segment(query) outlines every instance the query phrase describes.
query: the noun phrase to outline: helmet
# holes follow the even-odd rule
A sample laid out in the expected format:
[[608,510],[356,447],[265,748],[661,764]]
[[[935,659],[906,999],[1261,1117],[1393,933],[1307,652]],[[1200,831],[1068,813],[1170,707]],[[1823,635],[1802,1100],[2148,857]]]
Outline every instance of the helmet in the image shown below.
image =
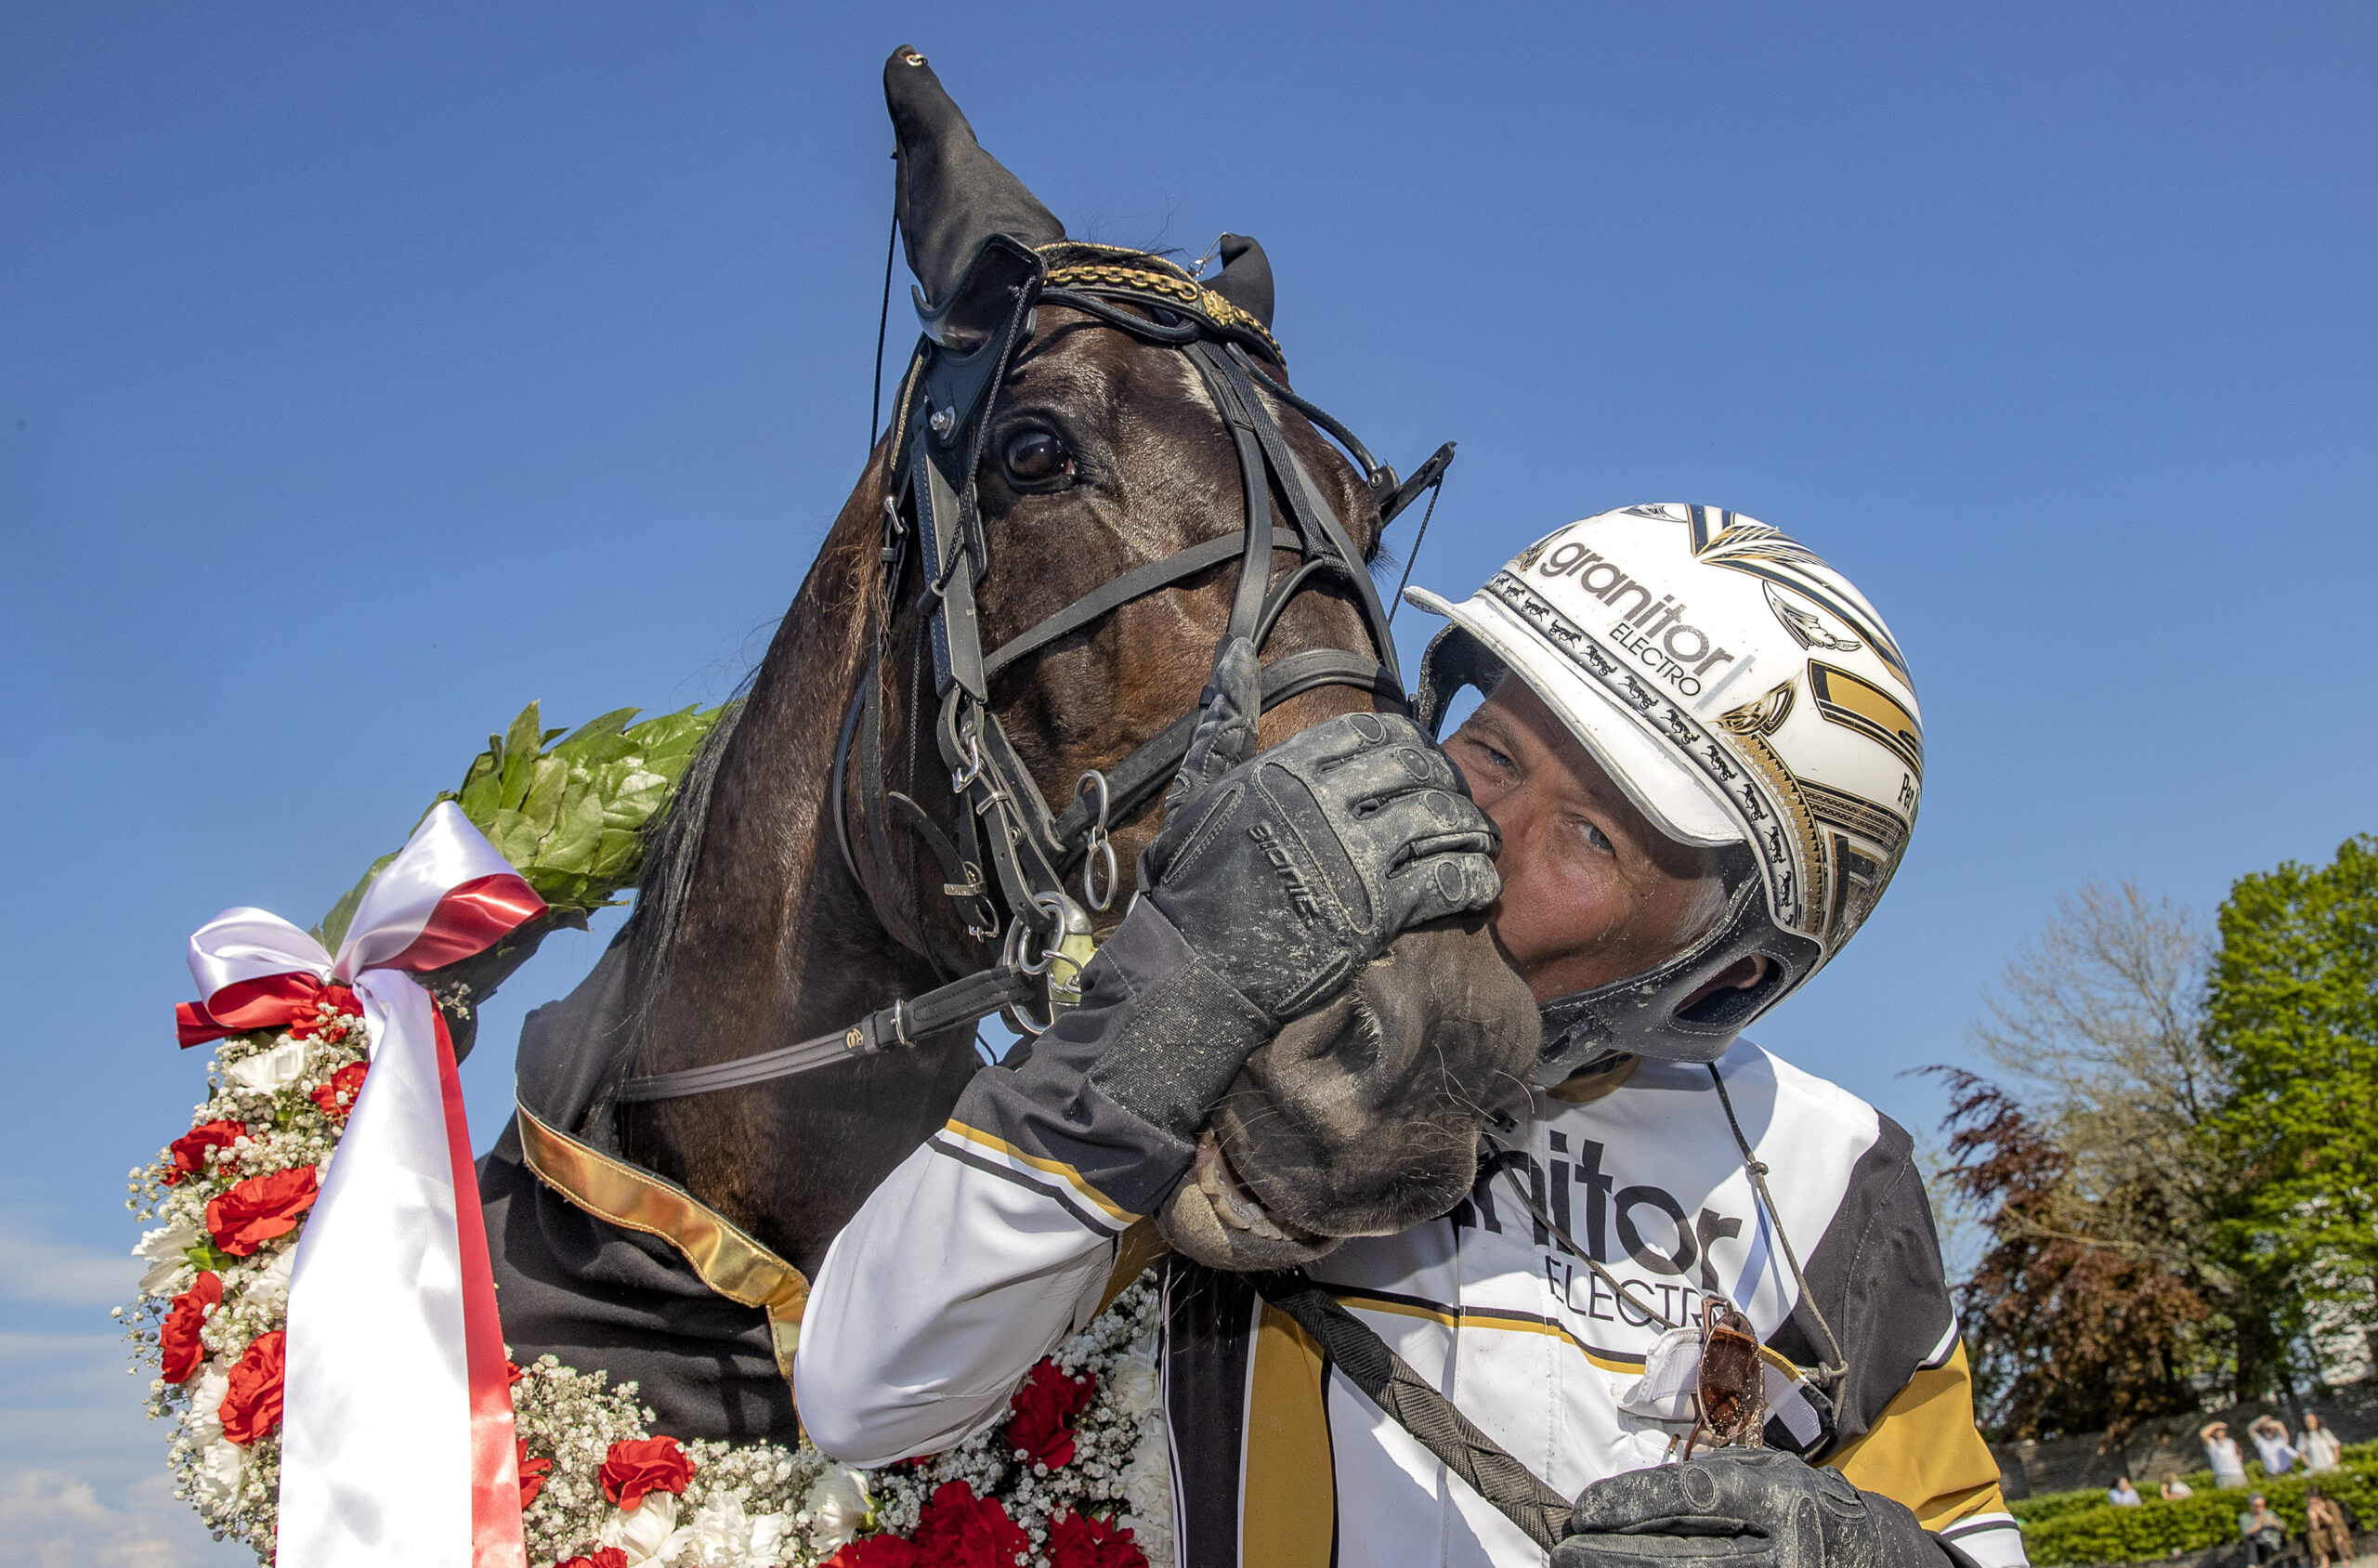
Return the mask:
[[[1714,1062],[1745,1026],[1818,971],[1862,923],[1900,863],[1914,820],[1923,780],[1920,718],[1906,664],[1888,628],[1857,589],[1817,555],[1778,529],[1716,507],[1650,503],[1573,522],[1533,544],[1461,604],[1413,588],[1408,601],[1453,622],[1432,641],[1421,664],[1418,712],[1433,735],[1460,686],[1488,689],[1506,671],[1526,681],[1655,826],[1685,843],[1725,849],[1728,903],[1716,926],[1656,969],[1544,1004],[1545,1051],[1535,1077],[1552,1084],[1596,1058],[1621,1052],[1669,1060]],[[1751,990],[1722,988],[1687,1008],[1692,991],[1752,953],[1771,960],[1764,980]]]

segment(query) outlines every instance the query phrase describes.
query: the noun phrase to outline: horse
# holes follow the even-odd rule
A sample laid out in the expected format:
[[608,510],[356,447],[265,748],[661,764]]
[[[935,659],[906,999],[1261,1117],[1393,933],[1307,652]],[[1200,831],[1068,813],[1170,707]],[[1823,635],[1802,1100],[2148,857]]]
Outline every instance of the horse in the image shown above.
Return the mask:
[[[633,1378],[673,1434],[735,1439],[797,1433],[788,1379],[807,1279],[868,1193],[940,1126],[979,1061],[971,1022],[1001,1003],[1027,1032],[1065,1000],[1065,980],[1126,912],[1116,883],[1161,823],[1160,798],[1223,635],[1251,634],[1265,658],[1265,744],[1336,714],[1405,704],[1370,570],[1385,524],[1433,473],[1401,481],[1287,383],[1268,258],[1252,240],[1225,235],[1210,283],[1159,255],[1080,242],[986,150],[921,56],[903,46],[883,72],[898,148],[897,219],[926,329],[893,415],[733,713],[713,731],[647,849],[635,909],[590,978],[523,1029],[517,1116],[479,1171],[504,1327],[513,1351]],[[1407,932],[1332,1002],[1256,1052],[1209,1122],[1194,1178],[1125,1241],[1142,1258],[1169,1248],[1219,1270],[1276,1269],[1316,1258],[1346,1235],[1391,1233],[1448,1210],[1470,1187],[1483,1122],[1520,1097],[1539,1039],[1535,1006],[1479,915]]]

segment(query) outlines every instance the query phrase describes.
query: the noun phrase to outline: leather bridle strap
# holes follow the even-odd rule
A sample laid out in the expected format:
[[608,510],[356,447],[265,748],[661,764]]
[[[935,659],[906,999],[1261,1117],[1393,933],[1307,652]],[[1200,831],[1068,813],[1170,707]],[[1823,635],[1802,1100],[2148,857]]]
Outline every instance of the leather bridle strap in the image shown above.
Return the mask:
[[867,1016],[844,1030],[720,1064],[625,1079],[614,1094],[620,1102],[648,1102],[749,1086],[856,1057],[912,1045],[939,1029],[973,1023],[1016,1003],[1031,1000],[1041,990],[1041,976],[1006,966],[980,972]]
[[1300,1270],[1249,1275],[1258,1294],[1311,1335],[1331,1364],[1387,1415],[1547,1552],[1553,1549],[1564,1534],[1573,1505],[1473,1424],[1451,1401],[1426,1381],[1376,1333]]
[[[1352,454],[1386,516],[1410,499],[1342,425],[1286,387],[1248,357],[1248,342],[1278,352],[1260,324],[1188,280],[1147,268],[1078,265],[1052,275],[1044,258],[999,235],[977,256],[968,287],[1008,290],[1004,325],[963,350],[929,336],[905,376],[893,442],[900,492],[887,503],[883,553],[887,598],[895,592],[910,532],[919,545],[942,760],[950,771],[960,842],[953,842],[915,800],[884,786],[877,729],[882,699],[881,643],[841,723],[830,785],[839,846],[852,877],[865,886],[847,818],[850,748],[860,746],[859,805],[869,858],[888,884],[897,882],[882,814],[895,806],[944,870],[944,893],[961,901],[971,935],[996,937],[1000,900],[1009,919],[1003,962],[823,1035],[733,1062],[630,1079],[618,1091],[621,1102],[660,1100],[747,1086],[887,1049],[1022,1004],[1056,983],[1053,962],[1080,967],[1087,947],[1061,957],[1060,942],[1087,939],[1088,921],[1062,880],[1111,828],[1156,800],[1184,756],[1199,714],[1188,712],[1098,776],[1099,786],[1053,814],[988,703],[994,677],[1129,603],[1236,559],[1239,568],[1223,641],[1244,636],[1260,647],[1291,600],[1322,572],[1346,579],[1378,657],[1324,647],[1288,655],[1262,667],[1264,712],[1325,685],[1350,685],[1400,709],[1405,700],[1387,619],[1361,553],[1262,400],[1266,391],[1316,422]],[[1077,308],[1103,324],[1186,354],[1230,432],[1244,487],[1244,529],[1124,572],[986,655],[973,590],[987,566],[974,485],[993,411],[1007,372],[1042,303]],[[1273,556],[1285,550],[1302,554],[1274,587]],[[1274,526],[1274,484],[1287,514]],[[1040,958],[1030,960],[1030,934],[1042,942]]]
[[[986,678],[994,678],[1014,661],[1072,633],[1091,625],[1121,606],[1205,570],[1244,555],[1244,540],[1226,535],[1184,549],[1120,575],[1027,630],[985,657],[983,666]],[[1301,549],[1302,541],[1294,532],[1274,529],[1271,547],[1275,550]]]

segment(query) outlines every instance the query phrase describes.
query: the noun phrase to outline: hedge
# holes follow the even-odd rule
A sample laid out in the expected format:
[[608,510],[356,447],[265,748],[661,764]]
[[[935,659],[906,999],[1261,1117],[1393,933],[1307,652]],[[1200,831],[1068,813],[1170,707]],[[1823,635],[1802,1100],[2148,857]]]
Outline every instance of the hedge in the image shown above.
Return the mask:
[[2138,1507],[2117,1507],[2108,1502],[2103,1488],[2092,1488],[2024,1498],[2010,1505],[2021,1524],[2027,1553],[2036,1568],[2061,1568],[2065,1565],[2148,1561],[2238,1540],[2237,1520],[2253,1492],[2262,1492],[2293,1535],[2304,1532],[2303,1496],[2307,1485],[2318,1483],[2326,1494],[2345,1504],[2365,1527],[2378,1521],[2378,1443],[2353,1444],[2343,1450],[2343,1469],[2314,1478],[2298,1471],[2274,1480],[2265,1476],[2258,1464],[2248,1464],[2249,1488],[2217,1491],[2209,1470],[2186,1476],[2194,1496],[2167,1503],[2148,1490]]

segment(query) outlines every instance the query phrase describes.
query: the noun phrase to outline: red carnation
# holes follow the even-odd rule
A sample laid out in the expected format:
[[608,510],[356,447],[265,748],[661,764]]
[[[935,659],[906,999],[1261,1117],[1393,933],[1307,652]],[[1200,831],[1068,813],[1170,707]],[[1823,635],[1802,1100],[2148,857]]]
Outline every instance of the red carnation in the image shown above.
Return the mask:
[[589,1555],[581,1555],[565,1560],[556,1564],[555,1568],[629,1568],[623,1549],[603,1546]]
[[1067,1374],[1046,1359],[1036,1365],[1010,1402],[1015,1413],[1005,1429],[1009,1446],[1023,1451],[1028,1461],[1036,1461],[1054,1470],[1070,1463],[1077,1452],[1072,1419],[1091,1403],[1096,1379],[1085,1374]]
[[284,1331],[272,1331],[253,1341],[229,1377],[229,1388],[220,1408],[223,1437],[244,1447],[270,1432],[280,1422],[282,1414]]
[[366,1065],[359,1061],[341,1067],[322,1085],[310,1091],[309,1096],[325,1117],[336,1121],[342,1121],[352,1112],[366,1075]]
[[244,1124],[237,1121],[218,1120],[202,1124],[169,1145],[173,1167],[161,1177],[165,1185],[176,1185],[189,1176],[207,1174],[206,1152],[211,1149],[228,1149],[238,1139],[248,1134]]
[[[288,1030],[289,1035],[300,1039],[309,1039],[321,1033],[335,1040],[345,1038],[351,1026],[350,1018],[360,1015],[362,1008],[355,993],[346,987],[333,983],[325,987],[317,1000],[317,1008],[294,1020]],[[319,1009],[320,1003],[327,1003],[339,1017],[325,1016]]]
[[314,1205],[318,1195],[316,1169],[311,1166],[303,1166],[248,1179],[208,1203],[205,1213],[206,1225],[217,1247],[232,1256],[247,1257],[268,1241],[295,1230],[301,1216]]
[[880,1534],[852,1540],[840,1548],[821,1568],[924,1568],[927,1560],[914,1542],[896,1535]]
[[[922,1561],[939,1568],[1011,1568],[1031,1550],[1029,1538],[995,1499],[975,1497],[966,1482],[953,1480],[939,1486],[921,1511],[920,1523],[912,1538]],[[866,1568],[895,1568],[892,1563],[869,1563]]]
[[222,1300],[221,1281],[214,1272],[200,1272],[189,1289],[175,1297],[160,1334],[164,1381],[180,1385],[194,1374],[206,1357],[199,1337],[209,1312]]
[[694,1467],[673,1437],[663,1436],[641,1440],[627,1440],[612,1443],[598,1474],[606,1498],[623,1511],[635,1509],[647,1493],[658,1490],[681,1495],[694,1474]]
[[1147,1561],[1131,1530],[1077,1511],[1051,1517],[1048,1546],[1052,1568],[1148,1568]]
[[520,1507],[524,1511],[535,1501],[553,1468],[553,1462],[550,1458],[531,1457],[525,1440],[516,1438],[516,1460],[520,1491]]

